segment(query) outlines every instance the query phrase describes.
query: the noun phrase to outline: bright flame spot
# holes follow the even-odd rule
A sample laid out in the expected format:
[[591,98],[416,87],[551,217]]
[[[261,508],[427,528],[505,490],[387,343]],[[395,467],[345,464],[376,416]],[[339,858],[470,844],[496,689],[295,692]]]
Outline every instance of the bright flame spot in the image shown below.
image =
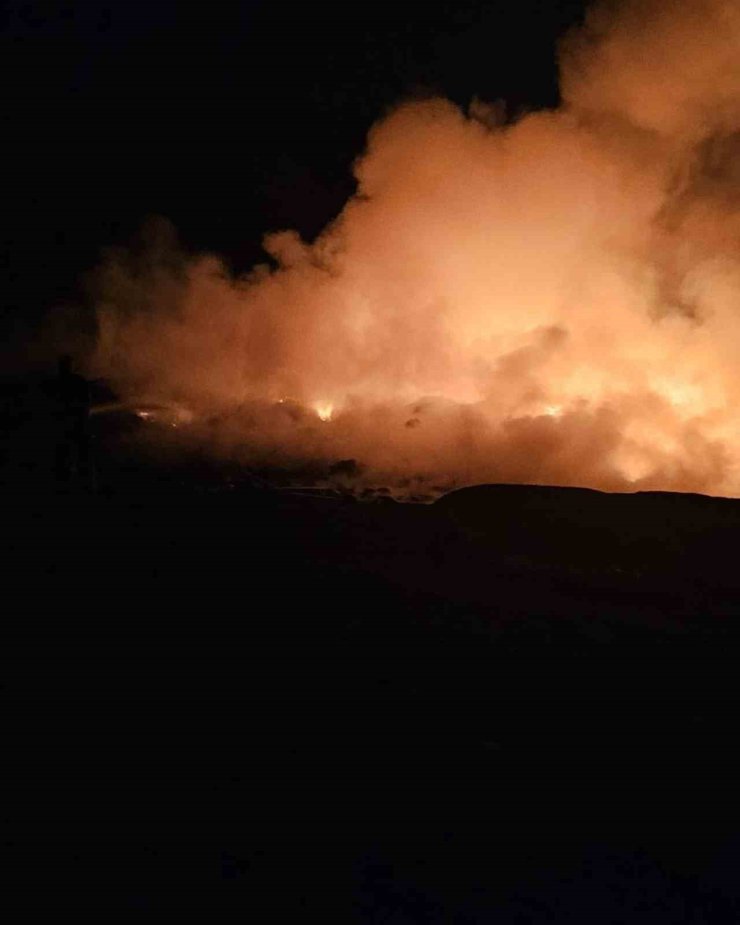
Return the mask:
[[321,420],[326,422],[331,420],[334,408],[333,403],[329,402],[317,402],[312,406]]
[[193,413],[186,408],[178,406],[147,406],[134,409],[134,413],[142,420],[168,425],[174,427],[192,422],[194,418]]
[[553,417],[559,417],[562,413],[562,405],[549,405],[544,408],[545,415]]

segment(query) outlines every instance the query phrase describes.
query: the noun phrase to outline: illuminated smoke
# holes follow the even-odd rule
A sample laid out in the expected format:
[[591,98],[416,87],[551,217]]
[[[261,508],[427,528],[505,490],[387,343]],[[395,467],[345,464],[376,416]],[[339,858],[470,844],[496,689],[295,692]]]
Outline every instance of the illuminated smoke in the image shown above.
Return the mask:
[[99,270],[95,284],[100,334],[90,370],[110,378],[126,400],[188,409],[188,437],[246,463],[356,460],[363,479],[373,484],[444,486],[493,480],[577,484],[615,490],[656,488],[740,495],[740,3],[720,0],[641,1],[596,7],[581,30],[565,38],[561,57],[562,106],[502,126],[495,107],[476,102],[466,114],[444,99],[403,104],[371,129],[365,153],[354,166],[359,192],[312,245],[290,230],[267,235],[263,245],[279,268],[258,267],[246,278],[233,279],[213,255],[186,259],[163,224],[144,253],[114,252]]

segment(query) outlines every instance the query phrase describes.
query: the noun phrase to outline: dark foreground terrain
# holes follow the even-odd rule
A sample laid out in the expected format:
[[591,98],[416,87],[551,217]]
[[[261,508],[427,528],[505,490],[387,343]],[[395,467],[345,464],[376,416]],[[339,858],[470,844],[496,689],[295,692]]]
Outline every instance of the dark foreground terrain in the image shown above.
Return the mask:
[[203,921],[320,921],[389,923],[736,922],[740,911],[737,731],[740,502],[685,495],[607,495],[587,490],[483,485],[453,493],[428,506],[359,502],[329,494],[277,491],[113,459],[103,460],[96,495],[37,477],[7,478],[3,490],[4,667],[2,672],[7,810],[3,836],[16,909],[96,916],[96,920],[167,921],[190,913]]

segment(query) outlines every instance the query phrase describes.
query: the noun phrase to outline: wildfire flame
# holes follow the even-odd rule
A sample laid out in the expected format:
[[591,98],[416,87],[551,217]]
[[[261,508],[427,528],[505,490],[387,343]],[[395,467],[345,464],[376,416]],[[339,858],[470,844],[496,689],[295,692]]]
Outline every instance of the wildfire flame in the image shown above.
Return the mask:
[[97,274],[99,338],[90,366],[134,402],[142,390],[164,405],[192,408],[190,431],[217,453],[292,459],[358,460],[368,478],[406,484],[415,479],[434,485],[498,480],[588,485],[613,490],[656,488],[740,495],[740,74],[740,4],[718,0],[631,0],[596,7],[580,30],[565,38],[561,55],[562,107],[501,125],[498,108],[475,102],[466,113],[442,99],[404,104],[372,128],[364,155],[355,166],[358,193],[312,245],[290,230],[266,236],[264,246],[279,268],[257,267],[246,279],[233,279],[213,256],[185,257],[163,224],[144,258],[121,250],[110,255]]
[[329,402],[318,402],[313,405],[320,420],[327,422],[332,419],[333,411],[333,404]]

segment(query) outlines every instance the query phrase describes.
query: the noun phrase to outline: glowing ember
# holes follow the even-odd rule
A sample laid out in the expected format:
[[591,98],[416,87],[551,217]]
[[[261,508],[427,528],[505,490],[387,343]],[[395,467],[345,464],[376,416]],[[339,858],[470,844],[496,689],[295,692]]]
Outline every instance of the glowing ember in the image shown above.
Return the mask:
[[331,420],[334,408],[332,403],[326,402],[319,402],[313,406],[320,420],[327,422]]
[[[259,267],[246,279],[233,280],[215,257],[187,258],[160,232],[157,253],[113,255],[98,273],[99,337],[90,372],[110,378],[129,399],[144,385],[165,402],[197,409],[191,432],[219,453],[266,459],[353,459],[375,483],[510,481],[580,484],[615,490],[654,488],[740,494],[740,72],[740,5],[717,0],[625,0],[621,8],[600,6],[563,46],[561,58],[562,107],[501,126],[494,109],[475,102],[467,114],[442,99],[404,104],[371,129],[366,152],[355,166],[358,193],[312,245],[289,230],[266,236],[264,246],[278,268]],[[333,426],[316,428],[314,415]]]
[[133,409],[136,416],[145,421],[175,427],[193,422],[194,417],[193,413],[186,408],[174,406],[167,406],[150,405],[146,406],[140,406]]

